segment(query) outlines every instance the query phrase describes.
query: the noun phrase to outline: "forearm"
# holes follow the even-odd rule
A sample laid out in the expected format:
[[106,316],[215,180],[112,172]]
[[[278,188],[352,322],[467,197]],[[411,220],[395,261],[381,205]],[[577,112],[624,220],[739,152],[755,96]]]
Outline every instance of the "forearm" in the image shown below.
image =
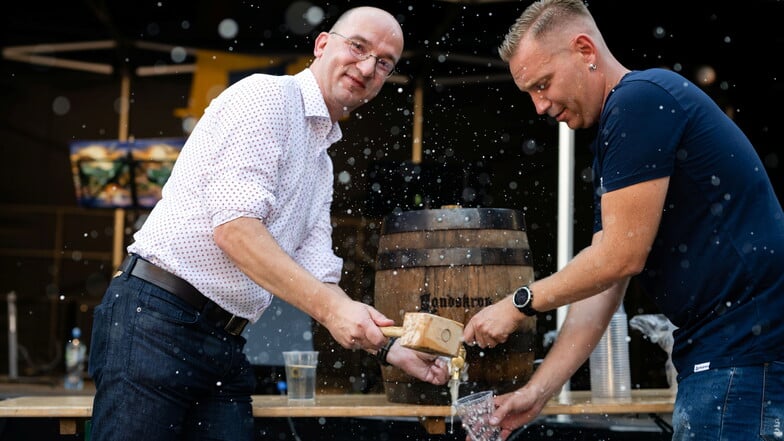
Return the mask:
[[603,334],[613,314],[621,303],[628,284],[628,279],[624,279],[598,295],[574,303],[569,307],[569,311],[553,346],[526,386],[537,389],[537,394],[546,399],[557,393],[588,358]]
[[585,299],[609,289],[614,285],[622,282],[629,277],[639,272],[637,265],[630,265],[631,259],[628,255],[628,251],[604,239],[602,231],[595,234],[591,245],[580,252],[561,270],[545,278],[533,282],[530,287],[534,295],[534,308],[538,311],[547,311]]
[[322,324],[334,303],[350,299],[340,290],[331,288],[317,279],[289,256],[280,246],[260,220],[252,218],[240,218],[217,227],[215,231],[215,239],[217,244],[236,265],[253,281],[271,293],[295,307],[303,311]]

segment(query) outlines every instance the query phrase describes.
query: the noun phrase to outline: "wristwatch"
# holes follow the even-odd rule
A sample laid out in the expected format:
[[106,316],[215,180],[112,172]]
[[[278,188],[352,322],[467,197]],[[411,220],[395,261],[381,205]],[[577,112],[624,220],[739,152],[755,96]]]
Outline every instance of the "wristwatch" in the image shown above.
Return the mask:
[[531,290],[528,286],[522,286],[515,291],[512,298],[514,306],[522,313],[528,316],[536,316],[538,313],[538,311],[534,309],[532,304],[533,300],[533,294]]
[[396,337],[391,337],[383,347],[379,349],[375,355],[375,357],[379,363],[383,366],[388,366],[392,365],[387,361],[388,352],[397,339]]

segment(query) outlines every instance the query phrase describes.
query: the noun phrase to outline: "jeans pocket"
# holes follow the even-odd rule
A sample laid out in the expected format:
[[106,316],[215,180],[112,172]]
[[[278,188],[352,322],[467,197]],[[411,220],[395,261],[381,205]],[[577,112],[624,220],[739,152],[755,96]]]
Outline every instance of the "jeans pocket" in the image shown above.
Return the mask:
[[174,324],[187,325],[195,324],[200,313],[184,301],[170,293],[154,286],[147,284],[143,290],[139,298],[139,302],[137,312],[152,316],[158,319],[166,321]]
[[107,357],[107,351],[109,347],[110,331],[110,327],[113,304],[100,303],[94,310],[92,333],[90,342],[91,348],[88,363],[88,372],[97,384],[100,380],[101,368],[105,365]]
[[764,388],[763,394],[762,413],[762,425],[760,433],[761,440],[780,440],[784,439],[784,361],[769,362],[765,367]]
[[159,381],[165,381],[165,376],[177,371],[183,371],[180,360],[193,352],[192,346],[197,337],[199,312],[179,298],[151,284],[144,284],[137,301],[130,311],[131,330],[128,335],[131,340],[129,344],[129,363],[127,370],[130,380],[155,384]]

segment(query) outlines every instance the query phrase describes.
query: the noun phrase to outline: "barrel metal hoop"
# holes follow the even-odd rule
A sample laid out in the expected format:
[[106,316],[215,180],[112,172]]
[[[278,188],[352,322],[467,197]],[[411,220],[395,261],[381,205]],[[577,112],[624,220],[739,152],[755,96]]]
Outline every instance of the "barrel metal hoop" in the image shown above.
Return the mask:
[[386,217],[381,228],[381,234],[399,233],[417,231],[451,230],[470,229],[489,229],[525,231],[525,225],[523,213],[517,210],[498,208],[461,208],[459,209],[438,209],[411,211],[390,214]]
[[380,252],[377,257],[377,270],[401,269],[415,267],[460,266],[505,265],[532,266],[531,254],[529,249],[519,248],[433,248],[429,249],[403,249],[391,251]]

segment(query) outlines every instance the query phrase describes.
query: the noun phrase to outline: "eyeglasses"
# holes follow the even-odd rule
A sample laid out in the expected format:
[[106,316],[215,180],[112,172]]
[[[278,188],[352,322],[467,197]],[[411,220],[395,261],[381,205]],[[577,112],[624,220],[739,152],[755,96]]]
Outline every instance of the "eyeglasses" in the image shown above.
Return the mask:
[[363,43],[350,39],[336,32],[329,32],[330,35],[336,35],[344,39],[349,49],[349,51],[357,60],[362,61],[366,60],[371,57],[375,58],[375,72],[384,78],[391,76],[395,69],[395,63],[391,60],[387,58],[382,58],[370,53]]

